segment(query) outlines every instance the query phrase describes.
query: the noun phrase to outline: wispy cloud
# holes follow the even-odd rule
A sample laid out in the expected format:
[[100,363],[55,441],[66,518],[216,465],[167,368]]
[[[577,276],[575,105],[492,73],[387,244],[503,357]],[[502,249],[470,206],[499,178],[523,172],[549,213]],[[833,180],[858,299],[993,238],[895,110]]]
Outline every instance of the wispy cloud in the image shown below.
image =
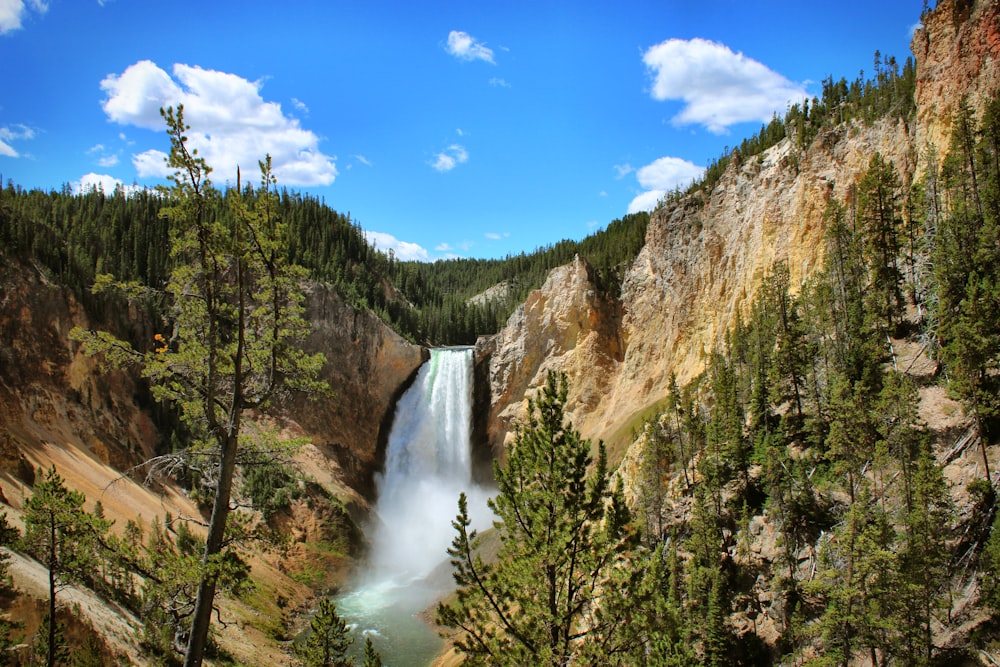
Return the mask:
[[371,231],[363,231],[368,242],[381,251],[386,252],[392,250],[396,258],[403,261],[429,261],[429,256],[428,251],[418,244],[404,241],[398,239],[392,235],[387,233]]
[[446,172],[450,171],[460,164],[467,162],[469,157],[467,150],[462,146],[458,144],[452,144],[443,151],[436,154],[430,163],[433,168],[440,172]]
[[309,107],[303,102],[297,98],[293,97],[291,100],[292,104],[296,110],[306,115],[308,115],[310,111]]
[[357,154],[353,156],[355,160],[365,166],[370,167],[372,166],[372,162],[363,155]]
[[638,182],[644,191],[633,199],[628,208],[628,213],[653,210],[659,200],[672,190],[689,184],[704,173],[704,168],[681,158],[666,156],[659,159],[637,170],[636,174]]
[[489,80],[489,84],[494,87],[511,88],[511,84],[502,78],[497,77],[493,77]]
[[689,40],[671,39],[652,47],[645,52],[643,60],[653,80],[650,95],[657,100],[683,100],[685,106],[671,121],[678,126],[698,124],[717,134],[725,133],[732,124],[748,121],[768,122],[776,112],[782,112],[790,102],[798,102],[808,97],[804,85],[792,82],[760,63],[722,44],[699,38]]
[[616,175],[616,180],[620,180],[634,171],[634,167],[628,163],[617,165],[612,166],[615,171]]
[[99,143],[92,147],[86,151],[86,155],[94,156],[98,165],[105,168],[111,167],[117,165],[120,160],[119,155],[115,153],[109,153],[107,147]]
[[22,157],[22,154],[11,145],[11,142],[15,142],[33,139],[35,135],[34,130],[27,126],[19,124],[0,127],[0,156],[3,156],[15,158]]
[[479,60],[495,64],[494,55],[494,51],[483,44],[467,33],[462,31],[453,30],[449,32],[446,48],[448,53],[462,60],[470,61]]
[[[183,64],[174,64],[172,76],[151,61],[143,60],[132,65],[119,75],[109,75],[100,84],[106,96],[101,105],[109,119],[120,124],[159,130],[164,127],[159,111],[162,107],[184,105],[186,122],[193,127],[188,134],[190,142],[219,174],[234,174],[238,164],[246,168],[253,166],[268,153],[272,157],[275,175],[282,184],[303,186],[330,185],[337,175],[335,156],[328,156],[319,149],[319,137],[311,131],[302,128],[299,121],[284,114],[279,103],[264,100],[260,93],[262,83],[250,81],[234,74]],[[152,149],[133,155],[132,161],[140,177],[165,177],[169,172],[165,164],[166,154],[159,150]]]
[[44,14],[48,9],[48,3],[42,0],[28,0],[27,6],[23,0],[0,0],[0,35],[4,35],[22,28],[23,22],[29,15],[29,10],[33,11],[39,14]]
[[468,253],[477,244],[468,240],[464,240],[454,245],[448,242],[442,242],[435,246],[434,250],[442,254],[442,258],[447,259],[454,259],[463,257],[463,253]]

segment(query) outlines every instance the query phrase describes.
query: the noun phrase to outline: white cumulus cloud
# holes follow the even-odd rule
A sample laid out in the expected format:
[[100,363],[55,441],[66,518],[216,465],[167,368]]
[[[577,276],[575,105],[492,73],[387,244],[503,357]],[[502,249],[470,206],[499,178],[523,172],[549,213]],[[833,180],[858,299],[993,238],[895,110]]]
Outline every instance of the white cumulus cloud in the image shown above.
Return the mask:
[[462,146],[458,144],[453,144],[441,152],[437,153],[430,164],[436,170],[440,172],[446,172],[452,170],[458,165],[467,162],[469,157],[466,149]]
[[[311,131],[302,128],[299,121],[284,114],[279,103],[264,100],[260,93],[262,83],[249,81],[235,74],[175,63],[171,75],[151,61],[143,60],[131,65],[120,74],[109,75],[100,83],[106,97],[101,104],[108,118],[116,123],[158,130],[165,128],[159,109],[183,104],[186,123],[193,128],[187,134],[191,145],[215,170],[216,178],[229,179],[234,178],[237,164],[247,173],[253,173],[259,160],[271,154],[275,174],[281,184],[303,186],[330,185],[337,175],[335,157],[324,154],[319,148],[319,137]],[[152,149],[133,155],[133,163],[140,177],[162,177],[168,174],[163,151]]]
[[449,32],[446,49],[448,53],[460,59],[468,61],[482,60],[495,65],[494,55],[493,51],[467,33],[462,31],[453,30]]
[[75,194],[80,194],[92,191],[99,190],[109,195],[113,193],[117,188],[121,188],[126,195],[136,192],[139,188],[133,185],[124,185],[121,180],[106,174],[89,173],[82,176],[80,180],[71,184],[73,190]]
[[704,168],[677,157],[666,156],[660,158],[636,171],[637,180],[644,191],[633,199],[628,208],[628,213],[635,213],[641,211],[652,211],[656,206],[657,202],[669,192],[679,187],[685,187],[698,178],[704,173]]
[[803,85],[793,82],[762,64],[722,44],[699,38],[688,40],[670,39],[648,49],[642,58],[653,80],[651,95],[656,100],[683,100],[684,107],[671,121],[677,125],[701,124],[715,134],[725,133],[732,124],[749,121],[768,122],[776,112],[782,113],[789,103],[800,102],[808,97]]
[[41,14],[48,10],[48,3],[41,0],[29,0],[26,7],[24,0],[0,0],[0,35],[6,34],[21,29],[29,8],[34,11]]
[[168,174],[169,170],[166,167],[167,154],[159,150],[151,149],[132,156],[132,161],[137,173],[140,178],[153,177],[162,177]]
[[384,252],[392,250],[396,258],[403,261],[428,261],[429,257],[428,251],[418,244],[400,240],[390,234],[381,232],[371,231],[364,231],[364,235],[367,241],[376,248]]

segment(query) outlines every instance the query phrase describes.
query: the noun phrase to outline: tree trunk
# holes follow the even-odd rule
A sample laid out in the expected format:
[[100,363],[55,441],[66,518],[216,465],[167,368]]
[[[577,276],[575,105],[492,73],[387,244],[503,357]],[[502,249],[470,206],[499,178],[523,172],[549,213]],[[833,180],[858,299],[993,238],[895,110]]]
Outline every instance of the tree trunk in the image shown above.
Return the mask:
[[56,594],[57,584],[56,579],[57,553],[56,549],[57,531],[56,517],[54,511],[50,511],[50,535],[48,572],[49,586],[49,595],[48,644],[47,667],[55,667],[56,661]]
[[[207,566],[212,558],[221,552],[230,504],[232,484],[235,470],[238,439],[235,434],[229,433],[224,442],[220,459],[220,473],[202,563]],[[217,575],[208,569],[202,576],[198,591],[185,658],[184,667],[201,667],[207,642],[217,580]]]

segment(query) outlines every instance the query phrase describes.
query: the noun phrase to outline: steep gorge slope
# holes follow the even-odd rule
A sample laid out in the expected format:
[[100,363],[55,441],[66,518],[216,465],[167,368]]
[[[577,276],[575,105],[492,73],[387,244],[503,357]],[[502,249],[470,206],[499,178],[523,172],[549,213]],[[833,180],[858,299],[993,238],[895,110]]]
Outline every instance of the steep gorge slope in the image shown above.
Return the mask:
[[[73,442],[101,463],[121,472],[152,457],[162,444],[150,413],[154,408],[140,381],[122,371],[102,372],[95,360],[82,354],[68,333],[75,326],[92,327],[90,319],[71,291],[49,281],[39,267],[9,260],[0,267],[0,323],[3,333],[0,345],[0,415],[0,450],[6,458],[0,476],[49,464],[43,448]],[[426,356],[426,351],[405,341],[369,312],[358,312],[344,302],[331,288],[313,284],[307,292],[306,315],[313,326],[305,349],[324,353],[328,359],[321,374],[333,391],[330,396],[296,400],[282,416],[291,428],[308,436],[339,469],[336,478],[362,502],[371,489],[371,474],[378,465],[380,439],[397,397]],[[140,310],[126,314],[135,337],[151,339],[156,332]]]

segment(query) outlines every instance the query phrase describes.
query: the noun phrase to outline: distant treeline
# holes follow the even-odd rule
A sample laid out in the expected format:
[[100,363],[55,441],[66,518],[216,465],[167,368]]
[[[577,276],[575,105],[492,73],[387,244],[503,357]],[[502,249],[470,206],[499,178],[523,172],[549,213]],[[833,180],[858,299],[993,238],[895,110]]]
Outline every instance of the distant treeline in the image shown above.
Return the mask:
[[[648,213],[632,214],[610,223],[607,228],[579,242],[567,240],[530,252],[495,260],[457,259],[431,263],[403,262],[370,246],[357,222],[314,197],[282,189],[279,199],[280,215],[288,224],[288,251],[290,259],[308,269],[314,279],[330,283],[355,306],[372,310],[411,341],[432,345],[473,343],[478,335],[495,333],[530,290],[539,287],[550,269],[570,261],[579,252],[595,266],[601,287],[616,292],[625,267],[643,246]],[[54,279],[72,289],[89,308],[102,308],[100,301],[88,293],[98,274],[109,274],[156,289],[163,285],[173,265],[169,252],[169,230],[161,212],[171,203],[157,191],[116,192],[91,191],[75,195],[68,186],[56,191],[26,190],[10,182],[0,189],[0,253],[11,254],[44,268]],[[470,298],[505,280],[511,286],[502,298],[472,302]],[[222,217],[230,214],[223,195],[214,202],[214,214]],[[115,310],[104,305],[107,317]]]

